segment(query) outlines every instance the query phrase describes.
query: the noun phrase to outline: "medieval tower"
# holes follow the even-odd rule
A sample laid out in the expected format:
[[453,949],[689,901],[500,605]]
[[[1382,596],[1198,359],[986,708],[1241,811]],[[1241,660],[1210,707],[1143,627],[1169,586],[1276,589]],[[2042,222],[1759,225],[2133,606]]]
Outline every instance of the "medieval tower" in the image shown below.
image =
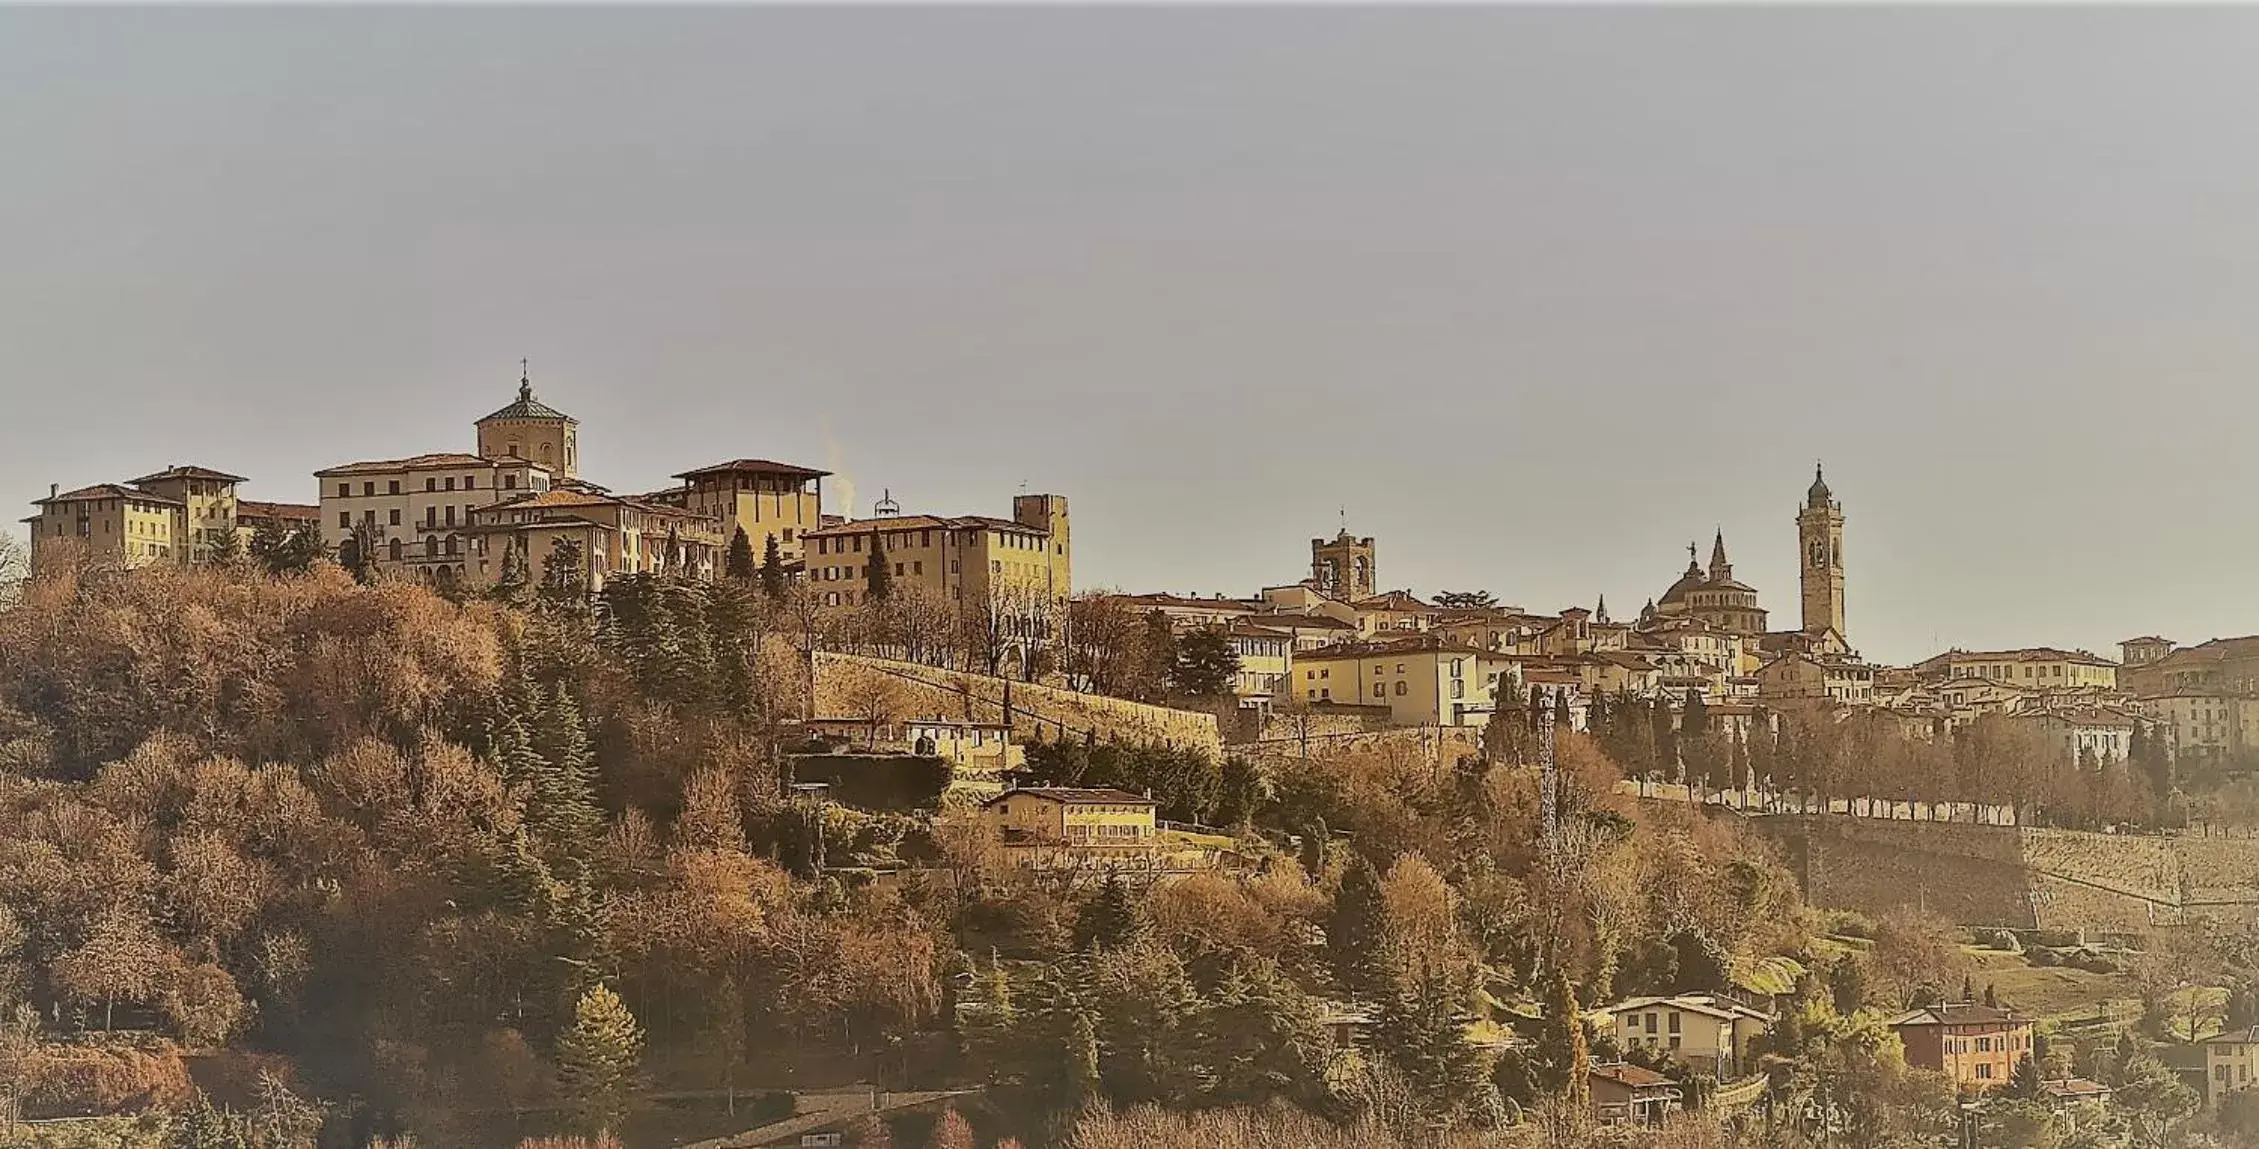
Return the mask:
[[1318,591],[1339,601],[1351,602],[1375,595],[1377,582],[1375,539],[1352,537],[1345,527],[1332,539],[1312,538],[1312,582]]
[[1839,503],[1834,500],[1817,465],[1815,479],[1797,516],[1801,575],[1802,630],[1815,635],[1832,628],[1838,636],[1845,636],[1845,571],[1843,553],[1844,514]]

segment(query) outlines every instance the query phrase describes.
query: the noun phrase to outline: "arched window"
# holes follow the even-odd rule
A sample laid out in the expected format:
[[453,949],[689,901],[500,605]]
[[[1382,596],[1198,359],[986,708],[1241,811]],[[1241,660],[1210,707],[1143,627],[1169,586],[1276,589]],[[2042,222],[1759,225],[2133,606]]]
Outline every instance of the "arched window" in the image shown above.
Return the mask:
[[400,538],[395,537],[390,540],[388,545],[389,559],[394,562],[398,562],[403,559],[404,545]]
[[[439,553],[438,538],[434,535],[425,535],[422,544],[423,549],[422,553],[425,558],[437,557]],[[428,576],[430,572],[427,568],[423,573]]]
[[449,535],[445,541],[445,553],[451,557],[459,554],[460,537],[455,535]]
[[552,450],[551,445],[544,442],[541,446],[541,458],[544,463],[549,463],[552,459]]

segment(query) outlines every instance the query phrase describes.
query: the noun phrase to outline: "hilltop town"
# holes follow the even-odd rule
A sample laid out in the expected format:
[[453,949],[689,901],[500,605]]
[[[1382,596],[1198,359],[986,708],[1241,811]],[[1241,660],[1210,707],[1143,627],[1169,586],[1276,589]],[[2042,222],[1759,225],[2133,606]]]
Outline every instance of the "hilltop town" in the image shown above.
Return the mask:
[[672,486],[624,495],[581,475],[579,425],[524,379],[466,440],[316,470],[311,503],[253,501],[243,475],[189,463],[37,498],[21,600],[0,609],[0,1006],[0,1130],[23,1114],[141,1145],[488,1144],[629,1130],[634,1145],[1316,1145],[2226,1145],[2259,1133],[2259,838],[2259,638],[2127,640],[2119,651],[1950,649],[1909,667],[1875,666],[1856,647],[1846,504],[1817,469],[1795,501],[1797,625],[1785,627],[1736,571],[1722,530],[1636,609],[1524,609],[1477,589],[1422,597],[1383,580],[1381,541],[1344,530],[1311,539],[1306,576],[1230,598],[1076,587],[1067,496],[1017,493],[1002,515],[824,507],[824,470],[757,457],[687,464]]
[[[1233,661],[1226,692],[1251,720],[1282,714],[1316,716],[1319,728],[1480,727],[1536,689],[1563,699],[1577,729],[1586,727],[1592,698],[1621,696],[1707,704],[1705,717],[1739,742],[1767,710],[1818,701],[1887,718],[1917,738],[1941,737],[1989,715],[2009,718],[2075,766],[2153,759],[2240,764],[2259,752],[2259,635],[2217,638],[2184,648],[2157,635],[2124,640],[2116,659],[2082,649],[1947,650],[1907,667],[1877,666],[1863,659],[1848,637],[1844,508],[1818,469],[1795,509],[1799,609],[1795,627],[1776,627],[1758,589],[1738,579],[1721,529],[1704,564],[1690,542],[1686,567],[1628,617],[1612,616],[1606,601],[1543,612],[1503,603],[1483,590],[1419,596],[1384,584],[1377,540],[1341,532],[1311,540],[1307,577],[1234,597],[1087,591],[1083,611],[1162,617],[1174,635],[1217,639]],[[578,420],[538,399],[524,377],[514,401],[475,421],[471,448],[338,463],[312,475],[317,503],[269,502],[241,497],[247,478],[202,466],[176,464],[129,481],[50,489],[28,518],[32,569],[92,561],[127,569],[160,563],[193,565],[297,546],[360,572],[466,589],[567,575],[591,588],[636,572],[715,580],[737,559],[800,586],[836,621],[870,605],[876,591],[947,614],[974,607],[1000,636],[983,655],[992,671],[1074,673],[1054,648],[1071,643],[1072,536],[1066,496],[1015,494],[1008,515],[906,513],[885,497],[864,517],[823,509],[824,470],[756,457],[709,462],[677,473],[677,486],[622,495],[580,475]],[[902,641],[861,627],[847,647],[905,653]],[[1141,696],[1161,685],[1098,682],[1097,690]],[[1761,787],[1746,771],[1719,782]]]

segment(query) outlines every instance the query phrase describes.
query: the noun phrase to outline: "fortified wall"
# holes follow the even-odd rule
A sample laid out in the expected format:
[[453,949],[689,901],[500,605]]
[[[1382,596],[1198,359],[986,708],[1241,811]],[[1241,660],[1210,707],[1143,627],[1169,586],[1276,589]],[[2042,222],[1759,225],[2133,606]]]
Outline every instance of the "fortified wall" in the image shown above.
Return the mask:
[[915,663],[819,651],[814,660],[814,714],[828,719],[861,715],[868,693],[875,689],[891,692],[891,708],[900,718],[939,717],[950,720],[995,723],[1005,721],[1005,701],[1009,697],[1014,738],[1058,738],[1092,736],[1101,741],[1152,742],[1205,751],[1220,758],[1224,750],[1217,720],[1212,714],[1161,707],[1104,696],[950,670]]
[[2137,930],[2199,918],[2250,918],[2259,913],[2259,838],[2113,835],[2064,830],[1892,821],[1813,815],[1752,817],[1750,824],[1780,845],[1812,905],[1878,914],[1900,907],[1925,908],[1964,925]]

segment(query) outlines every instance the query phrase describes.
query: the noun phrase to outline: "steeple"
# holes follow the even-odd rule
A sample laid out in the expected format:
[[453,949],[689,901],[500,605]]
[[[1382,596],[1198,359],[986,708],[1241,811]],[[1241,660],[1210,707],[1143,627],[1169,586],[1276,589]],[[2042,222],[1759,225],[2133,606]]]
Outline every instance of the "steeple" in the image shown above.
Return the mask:
[[1610,623],[1605,601],[1605,593],[1598,595],[1597,607],[1594,618],[1595,623],[1606,625]]
[[1709,563],[1709,579],[1714,582],[1730,580],[1732,576],[1732,569],[1723,543],[1721,526],[1714,537],[1713,551]]
[[1820,462],[1815,461],[1815,478],[1807,493],[1807,507],[1825,508],[1832,499],[1832,494],[1825,482],[1823,466]]

